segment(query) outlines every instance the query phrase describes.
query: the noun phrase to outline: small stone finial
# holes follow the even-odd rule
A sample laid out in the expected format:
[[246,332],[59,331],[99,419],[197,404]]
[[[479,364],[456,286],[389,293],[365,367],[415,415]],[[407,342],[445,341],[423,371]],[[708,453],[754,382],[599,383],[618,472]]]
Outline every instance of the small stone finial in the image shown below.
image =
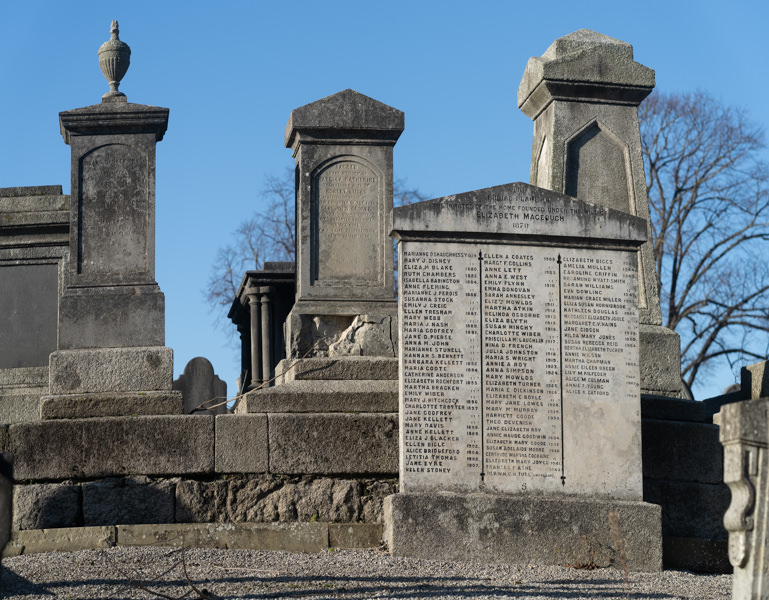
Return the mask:
[[129,45],[119,40],[118,20],[112,20],[110,29],[111,39],[101,45],[98,53],[99,57],[99,65],[102,73],[109,83],[110,91],[102,96],[102,102],[127,102],[127,96],[118,90],[121,81],[129,68],[131,51]]

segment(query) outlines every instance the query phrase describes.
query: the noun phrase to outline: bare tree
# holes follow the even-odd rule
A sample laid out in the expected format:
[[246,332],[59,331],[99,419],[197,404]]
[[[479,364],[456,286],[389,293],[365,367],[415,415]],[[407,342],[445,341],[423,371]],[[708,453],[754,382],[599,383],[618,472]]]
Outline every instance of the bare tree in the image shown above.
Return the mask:
[[[259,269],[265,261],[294,261],[296,244],[295,216],[294,171],[288,168],[283,177],[267,176],[262,194],[267,203],[267,208],[264,212],[256,213],[240,224],[233,234],[231,242],[218,250],[205,291],[206,298],[219,319],[225,316],[234,299],[245,271]],[[427,199],[418,189],[407,188],[404,179],[394,180],[394,206],[400,206]]]
[[766,242],[769,237],[769,202],[768,169],[761,157],[766,148],[762,129],[750,120],[743,111],[724,105],[702,92],[691,94],[652,94],[639,108],[642,149],[644,156],[661,305],[666,325],[680,334],[682,339],[682,376],[690,387],[698,375],[704,376],[715,358],[726,359],[732,368],[746,361],[766,358],[769,327],[769,277],[765,266]]

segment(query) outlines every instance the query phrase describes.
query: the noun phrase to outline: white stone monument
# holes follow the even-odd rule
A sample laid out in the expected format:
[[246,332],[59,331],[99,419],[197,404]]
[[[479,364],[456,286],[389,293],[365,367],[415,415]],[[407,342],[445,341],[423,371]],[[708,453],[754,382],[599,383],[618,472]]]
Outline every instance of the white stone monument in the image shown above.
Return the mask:
[[394,554],[442,558],[562,564],[579,562],[588,544],[602,565],[626,563],[631,570],[661,569],[660,507],[642,503],[641,427],[638,358],[638,248],[647,239],[644,219],[517,182],[394,209],[393,234],[398,240],[400,285],[400,493],[387,499],[385,535]]

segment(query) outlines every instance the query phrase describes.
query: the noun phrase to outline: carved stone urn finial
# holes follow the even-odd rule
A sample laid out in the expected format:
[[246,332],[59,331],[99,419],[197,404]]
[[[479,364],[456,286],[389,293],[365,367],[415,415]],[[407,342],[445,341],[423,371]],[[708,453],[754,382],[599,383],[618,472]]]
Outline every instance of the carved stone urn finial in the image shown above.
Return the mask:
[[127,102],[127,96],[118,90],[121,81],[128,69],[130,62],[130,47],[119,39],[118,20],[112,20],[110,29],[111,39],[101,45],[98,53],[100,69],[109,83],[110,91],[102,96],[102,102]]

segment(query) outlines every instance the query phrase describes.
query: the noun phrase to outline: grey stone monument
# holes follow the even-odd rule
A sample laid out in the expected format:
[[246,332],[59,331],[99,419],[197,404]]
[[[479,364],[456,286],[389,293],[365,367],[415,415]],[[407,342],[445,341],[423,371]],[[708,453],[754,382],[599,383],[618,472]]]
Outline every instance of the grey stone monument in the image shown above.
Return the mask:
[[38,420],[40,397],[48,390],[48,363],[50,353],[57,349],[58,305],[63,286],[64,268],[68,254],[69,210],[69,196],[63,195],[61,186],[39,186],[15,188],[0,188],[0,424]]
[[637,216],[517,182],[394,209],[393,234],[398,240],[400,288],[400,494],[388,497],[385,508],[385,536],[393,554],[428,558],[555,564],[577,563],[591,550],[597,563],[638,570],[661,569],[660,507],[643,503],[640,398],[638,367],[638,304],[637,249],[646,239],[646,222]]
[[529,60],[518,90],[518,106],[534,123],[530,184],[535,185],[638,216],[647,222],[647,240],[640,250],[639,282],[640,354],[641,389],[644,393],[683,397],[680,373],[680,339],[672,330],[662,327],[649,218],[649,203],[646,190],[637,111],[638,104],[653,90],[655,83],[654,71],[634,61],[632,45],[586,29],[582,29],[556,40],[541,57],[533,57]]
[[228,412],[226,404],[227,400],[227,384],[215,374],[213,366],[209,360],[203,357],[196,357],[189,361],[185,367],[183,374],[177,379],[173,381],[173,389],[182,392],[184,414],[224,414]]
[[130,103],[116,88],[127,67],[130,49],[118,39],[117,22],[112,21],[112,38],[99,50],[100,64],[111,88],[100,104],[60,113],[61,134],[71,149],[71,164],[70,259],[59,309],[58,350],[50,355],[49,395],[41,400],[41,417],[50,418],[181,413],[181,393],[172,391],[173,351],[164,346],[164,297],[155,280],[155,144],[162,139],[168,125],[168,109]]
[[732,600],[749,600],[769,597],[769,557],[766,550],[769,539],[769,517],[766,510],[769,505],[769,488],[767,484],[769,473],[769,383],[767,363],[761,362],[742,369],[741,388],[750,400],[728,404],[722,407],[715,419],[720,426],[720,438],[724,452],[724,480],[731,492],[731,502],[724,516],[724,524],[729,534],[728,550],[730,563],[734,567]]
[[[296,301],[286,323],[288,358],[303,357],[309,350],[312,356],[357,355],[395,357],[394,320],[396,309],[393,282],[393,266],[387,218],[392,208],[393,148],[404,128],[403,112],[349,89],[293,110],[285,131],[285,145],[291,148],[296,162],[297,244]],[[364,343],[334,346],[342,338],[353,335]]]

